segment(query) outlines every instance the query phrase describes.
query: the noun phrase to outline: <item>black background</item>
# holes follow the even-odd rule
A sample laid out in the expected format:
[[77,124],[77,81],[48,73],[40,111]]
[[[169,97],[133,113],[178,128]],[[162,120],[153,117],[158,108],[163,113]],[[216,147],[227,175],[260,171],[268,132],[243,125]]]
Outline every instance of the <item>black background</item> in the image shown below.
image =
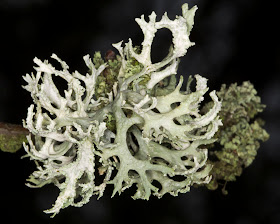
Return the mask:
[[[28,159],[19,159],[24,153],[24,149],[15,154],[0,152],[1,180],[1,219],[8,223],[72,223],[159,223],[163,224],[178,223],[200,224],[205,223],[249,224],[260,223],[280,223],[280,144],[279,140],[280,130],[279,122],[280,112],[280,79],[279,10],[271,1],[249,0],[189,0],[190,7],[197,4],[199,8],[195,17],[195,24],[190,39],[197,44],[190,48],[186,56],[181,60],[179,74],[184,76],[200,74],[208,78],[210,89],[218,89],[223,82],[227,84],[249,80],[253,83],[267,108],[261,116],[267,122],[265,127],[271,136],[268,142],[262,144],[255,161],[236,182],[228,184],[229,196],[223,196],[220,191],[211,192],[203,188],[192,188],[191,192],[174,197],[168,195],[159,200],[153,197],[148,201],[134,200],[130,198],[131,192],[110,198],[111,188],[107,190],[105,196],[97,201],[94,195],[90,202],[81,208],[70,207],[63,210],[53,219],[41,211],[51,206],[59,192],[54,186],[46,186],[41,189],[30,189],[24,185],[26,179],[35,167]],[[135,45],[140,45],[143,35],[134,19],[144,13],[146,18],[154,9],[159,19],[166,10],[170,18],[174,19],[176,14],[181,15],[181,5],[185,2],[180,0],[109,0],[105,1],[29,0],[0,0],[0,121],[20,124],[26,116],[28,106],[32,103],[31,98],[27,92],[20,87],[24,84],[22,76],[33,71],[33,58],[48,59],[53,52],[67,62],[71,71],[77,70],[84,74],[87,70],[82,59],[85,54],[93,55],[94,51],[101,51],[103,56],[108,49],[113,49],[111,44],[122,40],[127,41],[130,36]],[[153,46],[152,61],[160,61],[166,54],[171,40],[171,34],[162,29],[157,34]]]

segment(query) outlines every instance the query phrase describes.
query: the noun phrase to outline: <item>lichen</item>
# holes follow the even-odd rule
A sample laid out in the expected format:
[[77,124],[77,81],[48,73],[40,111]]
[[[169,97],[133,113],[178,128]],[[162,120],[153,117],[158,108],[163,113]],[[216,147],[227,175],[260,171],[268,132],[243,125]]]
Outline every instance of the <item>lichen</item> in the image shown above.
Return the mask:
[[[211,181],[207,186],[210,189],[217,189],[219,184],[224,185],[230,181],[235,181],[237,176],[240,176],[245,168],[251,165],[257,154],[257,152],[260,146],[260,141],[264,142],[270,137],[264,128],[263,130],[264,122],[255,116],[264,110],[265,105],[261,104],[261,100],[252,84],[248,81],[239,86],[236,83],[229,86],[223,85],[217,93],[218,96],[222,102],[222,106],[219,115],[223,122],[223,126],[216,133],[214,137],[218,139],[214,146],[210,151],[210,162],[213,166],[211,173],[213,177]],[[211,103],[207,104],[203,110],[208,111],[207,107],[211,107]],[[223,191],[226,195],[227,192],[223,186]]]
[[13,153],[18,151],[21,147],[22,149],[22,143],[27,141],[26,138],[25,134],[23,134],[19,136],[12,136],[8,135],[0,134],[0,149],[5,152],[9,152]]
[[[189,41],[189,35],[193,25],[194,15],[197,7],[188,10],[188,4],[182,5],[183,15],[170,20],[165,13],[160,21],[156,21],[156,15],[154,11],[149,17],[149,22],[145,21],[144,16],[136,20],[145,35],[141,47],[134,47],[130,38],[123,48],[122,42],[113,45],[120,55],[115,55],[111,50],[103,60],[100,53],[96,52],[92,61],[87,54],[84,59],[90,73],[84,76],[76,71],[70,74],[68,65],[53,53],[52,58],[58,61],[62,66],[62,70],[57,70],[47,61],[34,58],[36,74],[26,75],[23,79],[28,83],[24,88],[31,93],[34,103],[29,107],[24,126],[31,132],[34,137],[28,136],[28,144],[23,145],[30,159],[37,161],[38,170],[33,172],[28,180],[28,186],[39,187],[51,183],[55,184],[61,191],[53,207],[45,212],[55,214],[69,205],[80,206],[87,202],[94,193],[102,197],[107,184],[112,184],[114,188],[112,196],[136,184],[137,190],[133,197],[148,200],[152,194],[160,198],[167,193],[173,195],[188,192],[193,184],[204,184],[210,181],[211,164],[207,164],[208,152],[206,145],[214,142],[213,136],[221,124],[218,114],[221,104],[213,90],[210,95],[214,103],[212,108],[203,116],[199,111],[199,106],[208,90],[206,79],[198,75],[195,76],[197,84],[194,92],[187,92],[181,91],[183,77],[177,85],[175,77],[179,62],[179,58],[185,55],[188,48],[195,44]],[[151,59],[151,46],[157,30],[163,28],[169,29],[173,36],[173,44],[168,55],[160,62],[152,64]],[[58,76],[68,82],[68,89],[61,95],[52,79],[53,75]],[[94,169],[98,169],[98,175],[104,178],[100,185],[95,184]],[[164,92],[162,84],[170,77],[170,83]],[[155,181],[162,186],[156,188]],[[182,181],[176,180],[181,175]],[[111,172],[116,172],[114,178]]]
[[[186,90],[182,90],[183,82],[182,75],[177,83],[176,76],[180,59],[194,43],[190,41],[189,36],[194,24],[194,17],[197,6],[190,8],[185,3],[182,7],[182,15],[171,21],[165,13],[158,22],[153,11],[146,22],[144,15],[136,19],[145,37],[141,46],[134,46],[131,39],[125,44],[121,41],[113,45],[118,54],[111,50],[106,53],[104,59],[100,52],[96,52],[91,60],[89,54],[83,57],[89,71],[85,76],[76,71],[70,74],[68,65],[54,54],[50,57],[61,64],[62,69],[58,70],[46,60],[34,59],[36,74],[27,75],[23,77],[27,84],[24,88],[30,93],[34,103],[28,109],[27,117],[22,124],[31,132],[27,137],[28,143],[24,143],[24,148],[31,160],[35,160],[38,169],[30,175],[27,185],[31,187],[40,187],[51,183],[57,186],[60,192],[52,208],[44,212],[55,215],[68,206],[81,206],[89,201],[92,195],[103,196],[107,185],[113,185],[112,197],[124,191],[134,185],[137,189],[132,198],[149,200],[152,195],[160,198],[166,194],[176,196],[180,193],[188,193],[193,185],[207,186],[213,190],[220,180],[231,181],[242,172],[242,168],[251,164],[256,154],[259,140],[265,141],[268,135],[262,128],[262,123],[258,120],[253,121],[255,115],[264,109],[251,84],[246,82],[240,87],[232,84],[228,89],[224,85],[218,93],[214,90],[209,93],[211,101],[203,107],[203,101],[208,92],[207,79],[199,75],[190,76],[186,86]],[[151,63],[151,48],[157,31],[164,28],[172,32],[172,45],[167,56],[161,62]],[[53,79],[56,75],[69,83],[63,94],[57,87]],[[209,160],[208,147],[216,145],[215,140],[222,146],[223,150],[212,149]],[[191,90],[190,86],[194,78],[196,82],[195,90]],[[94,180],[98,176],[98,184]]]
[[[95,96],[98,100],[99,97],[106,97],[111,91],[112,93],[114,83],[118,81],[117,80],[118,73],[120,69],[121,63],[119,57],[114,56],[107,60],[107,66],[101,73],[97,78],[95,90]],[[105,63],[100,53],[101,52],[95,52],[93,60],[94,65],[97,70],[101,65]]]

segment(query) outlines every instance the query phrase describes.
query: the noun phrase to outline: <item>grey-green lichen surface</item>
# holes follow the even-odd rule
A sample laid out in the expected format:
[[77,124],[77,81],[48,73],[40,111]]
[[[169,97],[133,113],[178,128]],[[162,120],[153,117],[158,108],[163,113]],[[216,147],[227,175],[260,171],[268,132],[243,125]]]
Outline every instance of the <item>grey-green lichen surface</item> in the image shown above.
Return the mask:
[[[222,123],[218,115],[221,108],[221,103],[214,90],[209,93],[213,103],[211,108],[205,113],[200,113],[200,105],[208,91],[207,80],[199,75],[195,75],[196,83],[195,91],[191,91],[187,86],[187,91],[182,91],[183,77],[176,85],[176,75],[180,57],[185,55],[188,48],[194,45],[189,38],[194,22],[194,17],[197,7],[188,8],[188,4],[183,4],[182,9],[182,16],[177,16],[174,20],[170,20],[166,12],[158,22],[154,11],[149,17],[149,21],[145,21],[143,15],[135,20],[143,31],[144,39],[140,49],[133,45],[131,39],[126,43],[121,42],[112,45],[117,49],[118,53],[115,59],[104,62],[97,52],[93,60],[88,55],[84,56],[85,65],[89,68],[89,73],[83,75],[76,71],[70,74],[68,65],[54,54],[50,56],[61,64],[62,69],[58,70],[46,60],[34,59],[36,74],[23,76],[27,84],[23,87],[31,93],[34,103],[29,107],[27,117],[23,124],[31,133],[27,138],[29,144],[23,144],[29,158],[35,161],[37,168],[30,176],[27,185],[31,187],[41,187],[47,184],[54,183],[61,191],[52,207],[44,212],[55,215],[63,208],[70,206],[81,206],[89,201],[92,195],[102,196],[106,188],[110,184],[114,186],[112,196],[134,185],[137,189],[133,199],[149,199],[151,195],[161,197],[167,193],[175,196],[190,191],[191,185],[207,184],[211,179],[210,173],[212,165],[208,162],[208,145],[216,141],[213,137]],[[170,49],[169,53],[161,62],[151,63],[151,48],[156,32],[163,28],[169,29],[173,36],[173,45]],[[64,95],[59,91],[53,79],[54,75],[64,79],[68,84],[68,89],[64,89]],[[102,183],[96,183],[96,178],[102,178]]]

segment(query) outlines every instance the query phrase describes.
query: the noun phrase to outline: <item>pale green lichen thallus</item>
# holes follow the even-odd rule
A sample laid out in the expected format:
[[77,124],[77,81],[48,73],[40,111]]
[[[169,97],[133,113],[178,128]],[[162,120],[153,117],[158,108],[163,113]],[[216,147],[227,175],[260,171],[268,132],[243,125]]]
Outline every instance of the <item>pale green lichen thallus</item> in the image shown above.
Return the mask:
[[[131,39],[126,43],[120,42],[112,45],[118,53],[104,60],[98,51],[91,60],[89,54],[83,58],[89,71],[85,76],[76,71],[70,74],[68,65],[54,54],[50,57],[61,64],[62,69],[58,70],[46,60],[34,59],[35,73],[27,74],[23,79],[28,83],[23,87],[31,93],[34,102],[28,109],[27,117],[24,121],[24,126],[32,133],[27,137],[28,142],[24,147],[30,159],[36,161],[37,169],[30,175],[27,186],[40,187],[52,183],[61,190],[52,207],[44,212],[55,215],[63,208],[70,206],[81,206],[89,201],[92,195],[102,196],[107,185],[113,185],[112,197],[135,185],[136,191],[132,198],[148,200],[153,195],[160,198],[167,193],[174,196],[188,192],[193,185],[204,185],[210,183],[213,164],[209,162],[208,147],[216,141],[215,134],[222,125],[220,114],[222,103],[214,91],[208,91],[207,79],[199,75],[195,75],[196,85],[193,91],[189,88],[191,78],[187,85],[187,90],[182,90],[183,78],[177,83],[176,76],[180,57],[186,54],[188,48],[195,44],[188,39],[194,23],[194,17],[197,6],[190,8],[185,3],[182,7],[182,15],[170,20],[166,13],[159,20],[153,11],[146,22],[143,15],[136,20],[144,35],[144,39],[140,47],[134,46]],[[164,28],[171,31],[173,43],[167,56],[161,62],[151,63],[151,47],[157,31]],[[57,75],[69,84],[62,95],[53,79]],[[200,104],[208,93],[212,102],[205,112],[200,111]],[[96,175],[104,181],[95,183]]]

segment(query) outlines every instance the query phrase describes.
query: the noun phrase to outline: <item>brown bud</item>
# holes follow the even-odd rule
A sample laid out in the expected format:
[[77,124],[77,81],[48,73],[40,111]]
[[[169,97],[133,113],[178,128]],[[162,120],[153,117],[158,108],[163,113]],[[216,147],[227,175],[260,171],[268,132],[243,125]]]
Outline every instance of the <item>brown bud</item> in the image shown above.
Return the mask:
[[105,60],[107,61],[111,60],[115,60],[116,59],[116,55],[114,51],[110,50],[108,50],[105,55]]

